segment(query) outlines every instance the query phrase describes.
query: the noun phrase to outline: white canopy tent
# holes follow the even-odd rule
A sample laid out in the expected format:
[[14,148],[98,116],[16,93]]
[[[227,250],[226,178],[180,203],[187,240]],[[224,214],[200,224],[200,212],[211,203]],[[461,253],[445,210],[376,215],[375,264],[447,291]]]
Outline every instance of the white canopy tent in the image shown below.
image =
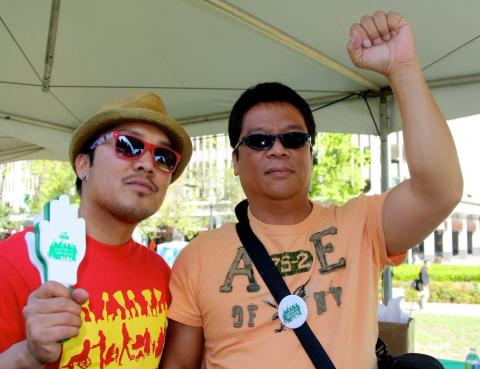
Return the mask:
[[[332,1],[328,0],[229,0],[84,0],[80,1],[0,0],[0,163],[23,159],[67,159],[69,137],[77,125],[95,112],[100,103],[114,97],[128,95],[140,90],[151,90],[161,95],[170,114],[179,119],[192,136],[226,132],[226,117],[235,100],[244,89],[261,81],[280,81],[294,88],[311,103],[312,108],[352,95],[343,101],[315,112],[319,131],[375,134],[382,137],[383,164],[387,159],[387,134],[400,129],[399,115],[384,77],[353,68],[345,49],[350,24],[378,9],[397,10],[408,19],[416,34],[418,51],[426,76],[447,119],[480,113],[480,28],[478,20],[480,2],[473,0],[454,2],[447,0],[385,0]],[[384,164],[382,188],[386,189],[388,182]],[[376,127],[365,101],[371,107]]]
[[[169,113],[181,120],[191,135],[226,132],[225,118],[234,101],[244,89],[260,81],[281,81],[296,89],[315,107],[354,93],[367,93],[375,119],[379,122],[379,95],[387,83],[382,77],[352,67],[345,49],[349,24],[379,8],[399,10],[410,22],[416,34],[419,55],[435,94],[448,119],[480,112],[477,101],[480,94],[480,29],[478,22],[480,2],[472,0],[455,3],[447,0],[387,1],[267,0],[263,1],[235,0],[228,3],[223,0],[88,0],[76,1],[0,0],[0,162],[18,159],[37,158],[66,159],[69,136],[76,126],[94,112],[102,101],[148,89],[162,95]],[[346,100],[315,113],[319,131],[378,134],[363,99]],[[388,102],[390,122],[385,122],[383,130],[389,132],[400,129],[398,114],[389,96]]]

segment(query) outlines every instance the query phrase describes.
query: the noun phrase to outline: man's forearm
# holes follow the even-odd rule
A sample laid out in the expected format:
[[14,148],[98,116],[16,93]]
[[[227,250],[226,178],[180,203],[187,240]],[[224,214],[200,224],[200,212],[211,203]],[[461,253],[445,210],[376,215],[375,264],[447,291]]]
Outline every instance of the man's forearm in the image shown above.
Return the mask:
[[40,363],[30,352],[27,345],[27,341],[22,341],[13,345],[5,351],[0,353],[0,368],[17,369],[41,369],[45,367],[45,364]]

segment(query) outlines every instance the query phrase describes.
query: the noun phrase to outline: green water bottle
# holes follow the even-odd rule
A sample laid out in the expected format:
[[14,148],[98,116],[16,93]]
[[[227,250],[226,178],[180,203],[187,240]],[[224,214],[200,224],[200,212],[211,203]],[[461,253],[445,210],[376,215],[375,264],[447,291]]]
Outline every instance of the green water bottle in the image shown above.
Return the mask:
[[466,357],[465,362],[465,369],[480,369],[480,358],[478,354],[477,353],[475,348],[471,348],[470,351]]

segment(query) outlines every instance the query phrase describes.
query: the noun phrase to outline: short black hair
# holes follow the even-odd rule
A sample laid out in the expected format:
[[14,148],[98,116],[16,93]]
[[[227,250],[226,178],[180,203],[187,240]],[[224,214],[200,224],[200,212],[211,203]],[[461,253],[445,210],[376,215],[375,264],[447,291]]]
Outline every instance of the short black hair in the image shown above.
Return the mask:
[[234,148],[239,140],[243,122],[244,116],[251,108],[260,103],[288,103],[297,108],[303,117],[307,126],[307,130],[311,137],[313,146],[315,142],[316,127],[312,112],[308,104],[299,94],[289,87],[278,82],[264,82],[251,87],[244,91],[235,103],[232,109],[229,117],[228,130],[229,138],[231,147]]

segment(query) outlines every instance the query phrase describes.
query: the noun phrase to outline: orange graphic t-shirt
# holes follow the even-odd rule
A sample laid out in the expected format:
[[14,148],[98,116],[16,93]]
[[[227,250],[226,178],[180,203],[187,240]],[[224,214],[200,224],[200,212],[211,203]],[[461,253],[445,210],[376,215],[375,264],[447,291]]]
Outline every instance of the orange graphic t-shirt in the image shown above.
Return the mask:
[[[286,226],[264,224],[248,213],[252,229],[265,246],[291,291],[304,299],[308,310],[307,322],[337,368],[376,368],[375,345],[378,333],[377,318],[377,293],[379,274],[386,265],[401,263],[405,255],[391,257],[387,256],[382,224],[382,208],[385,195],[371,197],[361,196],[341,206],[323,207],[315,204],[310,215],[300,223]],[[172,302],[168,314],[171,319],[190,326],[203,327],[205,340],[207,368],[309,368],[313,366],[293,331],[283,326],[278,318],[277,304],[241,244],[233,224],[228,224],[216,230],[199,235],[181,253],[174,264],[170,284]]]

